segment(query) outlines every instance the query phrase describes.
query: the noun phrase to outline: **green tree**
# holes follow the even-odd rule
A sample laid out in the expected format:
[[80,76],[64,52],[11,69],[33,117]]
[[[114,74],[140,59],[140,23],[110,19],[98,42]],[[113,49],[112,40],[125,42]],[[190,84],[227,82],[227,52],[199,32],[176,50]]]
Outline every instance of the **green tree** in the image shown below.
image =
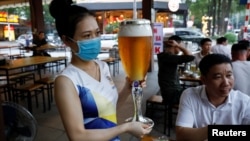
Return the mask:
[[190,12],[195,18],[194,26],[195,25],[199,25],[200,22],[201,24],[201,19],[204,15],[213,17],[209,27],[215,27],[213,28],[212,29],[212,35],[214,35],[216,30],[216,32],[217,34],[222,35],[227,32],[227,27],[229,20],[224,20],[233,16],[231,15],[240,12],[245,11],[245,6],[243,5],[239,5],[239,0],[196,0],[196,2],[192,2],[191,0],[187,0],[186,2],[189,8]]

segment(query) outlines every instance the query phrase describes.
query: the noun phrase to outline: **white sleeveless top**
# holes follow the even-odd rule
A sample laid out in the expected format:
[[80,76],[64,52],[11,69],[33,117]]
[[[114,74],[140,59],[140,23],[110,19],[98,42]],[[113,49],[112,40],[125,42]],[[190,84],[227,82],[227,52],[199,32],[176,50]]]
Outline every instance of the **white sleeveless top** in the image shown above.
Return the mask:
[[[84,124],[86,129],[97,129],[110,128],[116,126],[117,122],[116,111],[116,106],[118,98],[118,93],[113,81],[111,77],[108,65],[104,62],[97,60],[94,61],[99,65],[100,71],[100,82],[91,77],[87,73],[71,64],[66,67],[59,76],[62,75],[68,77],[73,83],[79,96],[81,102],[82,110],[83,108]],[[119,140],[117,137],[111,140],[115,141]]]

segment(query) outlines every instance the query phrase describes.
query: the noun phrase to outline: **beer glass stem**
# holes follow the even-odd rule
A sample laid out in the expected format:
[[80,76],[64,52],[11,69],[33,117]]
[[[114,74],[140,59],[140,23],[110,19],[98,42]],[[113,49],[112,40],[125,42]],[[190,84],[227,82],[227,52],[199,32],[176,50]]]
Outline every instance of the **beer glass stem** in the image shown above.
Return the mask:
[[133,120],[136,121],[141,121],[143,117],[142,114],[141,106],[143,94],[142,93],[142,88],[139,83],[139,81],[134,81],[132,87],[132,94],[134,105],[134,116]]

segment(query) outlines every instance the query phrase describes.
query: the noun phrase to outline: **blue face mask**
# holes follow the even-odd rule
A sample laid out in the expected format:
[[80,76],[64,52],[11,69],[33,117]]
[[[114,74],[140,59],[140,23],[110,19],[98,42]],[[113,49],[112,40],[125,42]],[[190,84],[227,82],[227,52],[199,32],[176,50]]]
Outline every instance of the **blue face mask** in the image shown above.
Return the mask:
[[78,49],[79,47],[79,52],[77,53],[75,53],[79,58],[85,61],[89,61],[97,58],[98,55],[100,51],[101,47],[101,40],[98,36],[97,38],[93,38],[93,39],[77,41]]

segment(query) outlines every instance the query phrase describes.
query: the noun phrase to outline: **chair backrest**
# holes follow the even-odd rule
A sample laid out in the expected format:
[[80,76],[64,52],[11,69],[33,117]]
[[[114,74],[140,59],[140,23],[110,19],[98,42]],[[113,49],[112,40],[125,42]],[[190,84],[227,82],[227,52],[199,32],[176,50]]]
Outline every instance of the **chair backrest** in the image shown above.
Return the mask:
[[119,55],[118,48],[113,48],[109,50],[109,56],[113,58],[120,59]]

